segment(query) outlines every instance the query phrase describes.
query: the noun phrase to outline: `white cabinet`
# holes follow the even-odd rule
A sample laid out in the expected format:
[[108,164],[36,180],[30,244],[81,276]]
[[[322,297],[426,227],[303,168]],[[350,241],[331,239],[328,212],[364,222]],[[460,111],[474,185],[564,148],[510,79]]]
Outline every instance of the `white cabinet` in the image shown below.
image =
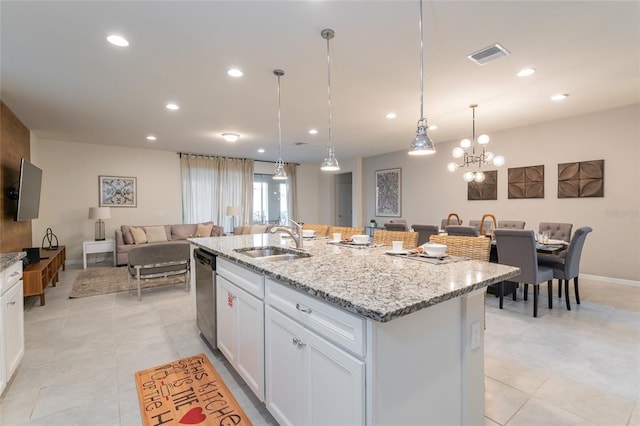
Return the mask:
[[0,273],[0,280],[0,390],[0,394],[15,371],[24,353],[24,324],[23,301],[22,262],[18,261]]
[[[316,333],[308,326],[286,315],[270,305],[272,295],[278,294],[284,287],[268,279],[267,284],[267,305],[265,309],[265,331],[266,407],[279,423],[285,425],[313,424],[326,425],[356,425],[365,423],[365,365],[364,361],[350,354],[345,350]],[[302,313],[308,315],[315,311],[307,306],[319,302],[299,293],[299,301],[296,305]],[[359,319],[343,312],[339,314]],[[329,323],[336,322],[334,317]]]
[[217,266],[216,299],[217,321],[217,344],[219,349],[244,380],[260,401],[264,401],[264,303],[262,299],[264,292],[264,279],[263,275],[248,270],[218,257]]

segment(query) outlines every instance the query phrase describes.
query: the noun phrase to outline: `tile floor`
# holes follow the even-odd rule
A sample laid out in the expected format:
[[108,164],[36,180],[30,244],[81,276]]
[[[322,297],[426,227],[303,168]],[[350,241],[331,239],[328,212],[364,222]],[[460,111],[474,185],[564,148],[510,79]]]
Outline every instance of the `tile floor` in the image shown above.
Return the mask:
[[[47,304],[41,308],[34,297],[26,301],[25,320],[26,352],[15,376],[0,401],[0,425],[140,425],[140,417],[133,377],[135,371],[200,352],[206,353],[255,425],[275,424],[274,420],[219,353],[213,354],[198,336],[188,295],[178,287],[167,287],[144,292],[142,302],[125,293],[78,299],[67,299],[78,270],[72,266],[61,273],[59,286],[46,290]],[[528,302],[507,300],[503,310],[497,309],[497,299],[489,294],[486,301],[485,377],[485,425],[640,425],[640,288],[582,280],[581,285],[582,305],[574,305],[569,313],[556,297],[554,310],[546,310],[546,294],[543,286],[539,319],[532,318],[531,297]]]

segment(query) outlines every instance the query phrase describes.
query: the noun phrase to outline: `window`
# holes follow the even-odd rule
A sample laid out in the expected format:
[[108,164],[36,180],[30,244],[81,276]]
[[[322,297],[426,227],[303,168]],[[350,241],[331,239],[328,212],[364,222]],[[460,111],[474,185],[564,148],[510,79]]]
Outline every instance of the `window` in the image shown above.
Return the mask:
[[289,214],[288,208],[290,195],[287,182],[273,180],[271,174],[258,174],[254,174],[253,193],[253,213],[252,217],[253,223],[284,224],[288,222]]

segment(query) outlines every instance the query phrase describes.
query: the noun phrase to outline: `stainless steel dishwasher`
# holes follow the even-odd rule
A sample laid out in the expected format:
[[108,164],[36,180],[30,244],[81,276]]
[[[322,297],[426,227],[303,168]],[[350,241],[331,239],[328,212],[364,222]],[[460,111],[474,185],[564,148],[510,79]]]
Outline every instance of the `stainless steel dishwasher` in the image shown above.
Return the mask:
[[217,349],[216,316],[216,280],[215,276],[216,272],[216,256],[202,249],[195,249],[193,254],[196,265],[196,303],[197,325],[203,338],[213,349]]

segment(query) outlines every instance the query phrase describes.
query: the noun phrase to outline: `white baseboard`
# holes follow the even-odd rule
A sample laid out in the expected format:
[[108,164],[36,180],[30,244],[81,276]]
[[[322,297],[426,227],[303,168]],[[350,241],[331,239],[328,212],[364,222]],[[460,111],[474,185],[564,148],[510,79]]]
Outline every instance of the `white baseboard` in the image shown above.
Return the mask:
[[640,287],[640,281],[634,280],[623,279],[610,277],[600,276],[588,274],[579,274],[580,278],[595,280],[608,283],[614,284],[618,284],[636,287]]

